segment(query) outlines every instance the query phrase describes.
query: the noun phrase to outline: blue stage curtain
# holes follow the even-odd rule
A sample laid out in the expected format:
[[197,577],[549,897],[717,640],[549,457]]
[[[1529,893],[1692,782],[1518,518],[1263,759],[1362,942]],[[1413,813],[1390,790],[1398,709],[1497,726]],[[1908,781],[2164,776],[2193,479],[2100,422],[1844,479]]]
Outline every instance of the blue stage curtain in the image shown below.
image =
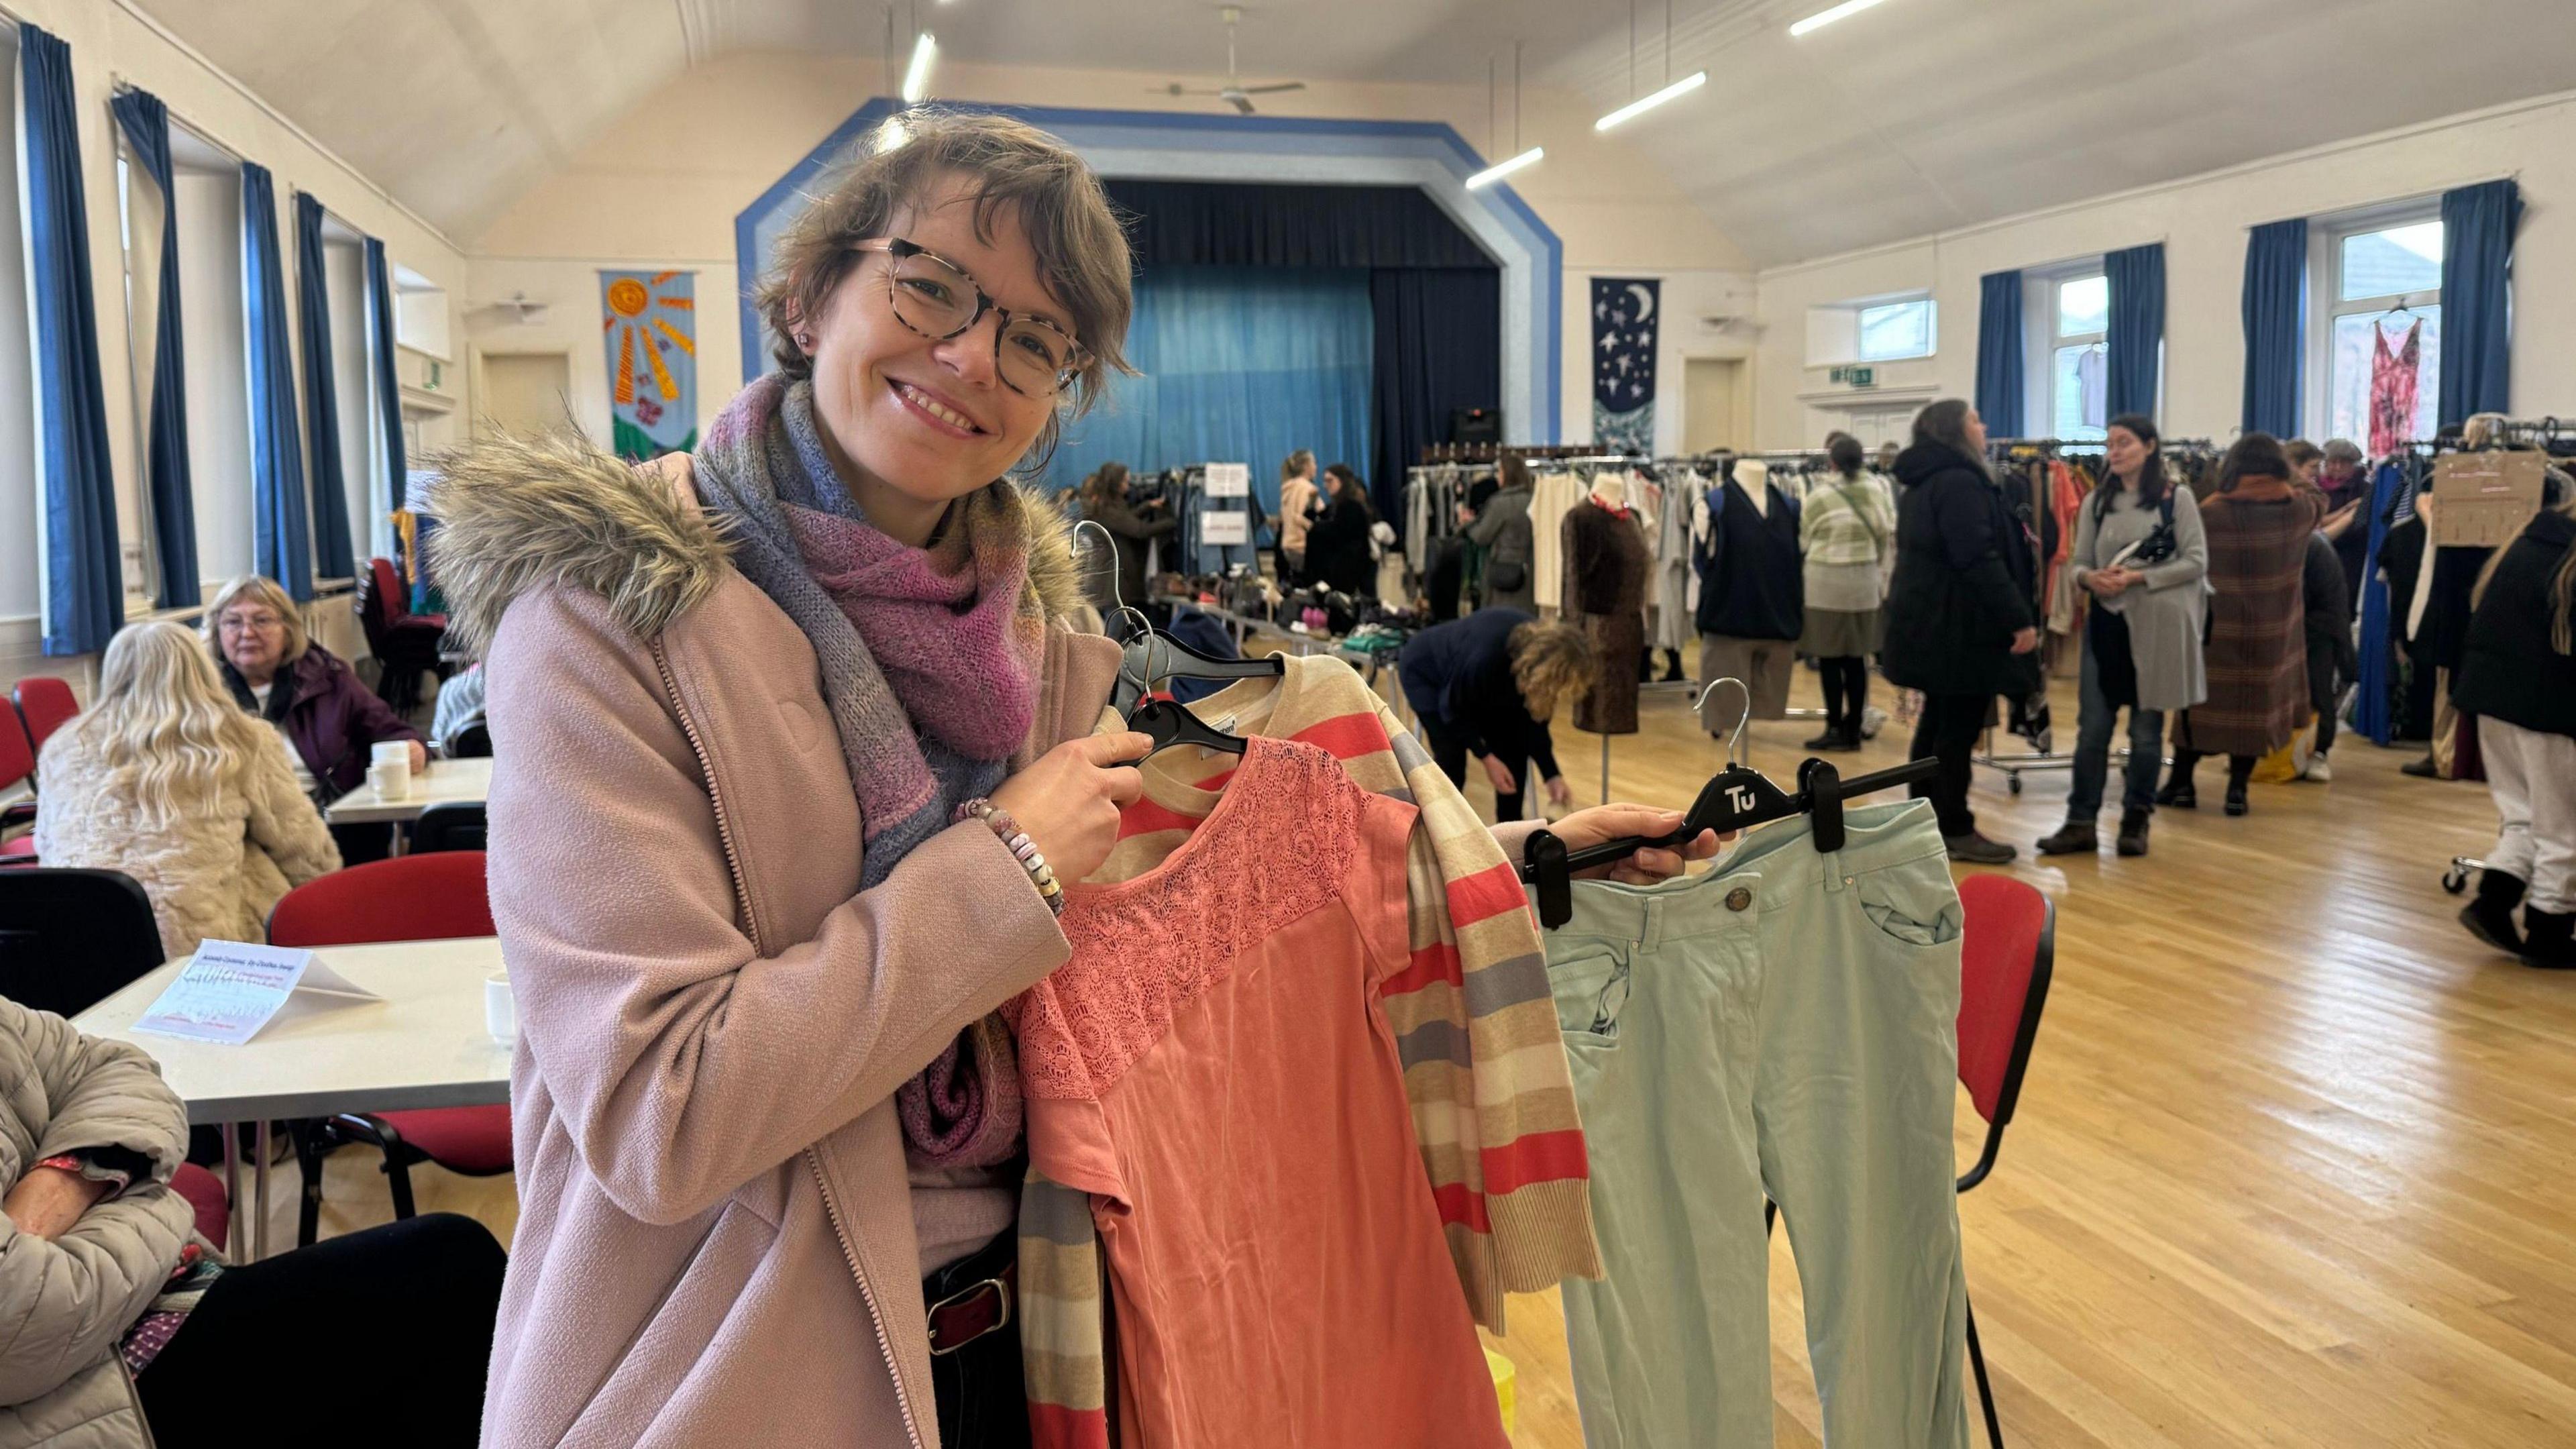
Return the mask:
[[2024,280],[2021,271],[2011,270],[1982,276],[1975,392],[1975,406],[1991,438],[2023,437],[2025,394]]
[[2165,260],[2162,242],[2107,253],[2104,261],[2109,293],[2109,317],[2105,343],[2107,357],[2106,408],[2108,417],[2131,412],[2155,416],[2166,305]]
[[1369,274],[1358,269],[1162,266],[1141,275],[1126,351],[1141,376],[1115,379],[1098,409],[1069,425],[1063,442],[1042,478],[1048,488],[1070,488],[1105,461],[1117,460],[1140,472],[1219,461],[1248,463],[1255,500],[1265,514],[1277,511],[1279,462],[1299,447],[1313,448],[1320,463],[1343,462],[1363,468],[1371,453],[1373,327]]
[[407,458],[395,353],[397,325],[388,258],[382,241],[369,236],[364,243],[372,351],[373,384],[378,395],[389,484],[388,509],[397,511],[407,507]]
[[2515,181],[2507,179],[2447,191],[2441,200],[2444,242],[2438,424],[2458,425],[2475,413],[2510,410],[2510,285],[2512,250],[2523,208]]
[[23,177],[29,290],[33,304],[38,443],[44,525],[45,571],[41,649],[50,656],[85,654],[102,648],[123,623],[124,601],[120,544],[104,408],[77,123],[78,106],[69,50],[61,40],[35,25],[19,26]]
[[1131,247],[1140,270],[1169,265],[1220,265],[1349,268],[1423,267],[1492,269],[1497,265],[1424,191],[1412,186],[1249,184],[1111,178],[1103,182],[1111,202],[1130,217]]
[[296,602],[314,598],[303,462],[297,428],[297,400],[273,183],[268,169],[246,161],[242,163],[243,249],[253,453],[254,568],[282,585]]
[[2299,435],[2308,223],[2303,218],[2256,226],[2249,232],[2241,300],[2245,353],[2241,428],[2285,439]]
[[324,207],[311,194],[296,193],[298,323],[304,364],[302,376],[316,571],[323,578],[348,579],[354,576],[353,547],[340,445],[323,234]]
[[1497,408],[1500,401],[1500,274],[1495,269],[1381,268],[1370,275],[1375,340],[1372,428],[1376,451],[1368,477],[1378,514],[1402,533],[1408,524],[1400,505],[1408,468],[1420,461],[1425,446],[1447,440],[1452,412],[1467,408]]
[[149,383],[147,474],[159,577],[158,604],[166,609],[201,603],[190,457],[187,440],[184,357],[173,172],[166,107],[155,96],[137,89],[115,95],[111,109],[138,163],[160,194],[162,209],[153,374]]

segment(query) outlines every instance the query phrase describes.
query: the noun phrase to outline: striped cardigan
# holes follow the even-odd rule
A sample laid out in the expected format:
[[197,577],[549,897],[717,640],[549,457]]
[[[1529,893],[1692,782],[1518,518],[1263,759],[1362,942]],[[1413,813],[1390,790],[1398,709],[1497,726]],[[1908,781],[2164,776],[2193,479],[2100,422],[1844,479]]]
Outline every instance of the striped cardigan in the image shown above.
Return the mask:
[[[1383,987],[1379,1003],[1397,1043],[1418,1142],[1463,1289],[1477,1321],[1502,1332],[1506,1294],[1603,1275],[1589,1207],[1587,1161],[1536,925],[1503,850],[1454,784],[1347,664],[1328,658],[1290,659],[1284,680],[1242,682],[1191,707],[1202,718],[1230,732],[1296,739],[1328,749],[1361,787],[1415,804],[1419,813],[1407,860],[1412,964]],[[1031,1172],[1024,1188],[1019,1230],[1020,1325],[1030,1412],[1039,1449],[1102,1449],[1108,1442],[1102,1263],[1086,1195]],[[1127,810],[1119,843],[1092,883],[1129,879],[1151,870],[1187,840],[1230,775],[1169,752],[1148,763],[1149,794]]]

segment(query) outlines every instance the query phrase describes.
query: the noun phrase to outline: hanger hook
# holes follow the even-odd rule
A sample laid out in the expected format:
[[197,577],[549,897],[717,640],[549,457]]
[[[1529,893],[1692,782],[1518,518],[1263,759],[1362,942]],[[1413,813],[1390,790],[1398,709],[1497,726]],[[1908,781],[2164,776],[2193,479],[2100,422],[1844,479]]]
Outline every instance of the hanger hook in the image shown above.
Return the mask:
[[1745,732],[1748,726],[1752,701],[1748,684],[1733,676],[1725,676],[1711,682],[1696,699],[1693,706],[1694,714],[1698,713],[1720,686],[1733,684],[1743,697],[1745,707],[1727,747],[1727,758],[1730,765],[1748,764],[1742,749]]
[[1096,520],[1086,519],[1077,522],[1073,531],[1078,535],[1087,529],[1097,533],[1107,554],[1108,564],[1107,583],[1112,605],[1108,618],[1117,619],[1133,618],[1140,630],[1151,634],[1150,619],[1123,599],[1118,572],[1117,550],[1111,533]]

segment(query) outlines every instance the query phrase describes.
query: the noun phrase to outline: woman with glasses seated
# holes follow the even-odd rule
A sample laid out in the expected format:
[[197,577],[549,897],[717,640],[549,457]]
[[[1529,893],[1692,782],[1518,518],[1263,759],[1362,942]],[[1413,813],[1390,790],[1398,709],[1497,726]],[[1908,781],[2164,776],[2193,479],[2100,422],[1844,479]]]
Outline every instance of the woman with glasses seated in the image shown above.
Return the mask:
[[[204,615],[202,630],[216,657],[224,683],[238,706],[269,722],[287,741],[300,785],[323,806],[364,781],[375,743],[408,741],[413,772],[424,770],[428,757],[422,734],[358,679],[352,668],[308,636],[298,609],[278,582],[248,573],[225,583]],[[390,844],[391,826],[377,824],[334,827],[344,859],[353,864],[383,858]]]
[[[832,177],[776,242],[759,300],[779,365],[727,403],[697,452],[636,469],[567,441],[492,441],[441,465],[432,558],[455,632],[490,663],[492,903],[521,1016],[513,1089],[522,1212],[493,1355],[483,1443],[497,1449],[575,1440],[977,1446],[1028,1442],[1014,1286],[1024,1118],[1004,1004],[1070,958],[1055,911],[1108,858],[1150,741],[1124,729],[1094,735],[1121,658],[1116,645],[1056,625],[1081,599],[1069,524],[1022,484],[1117,371],[1132,310],[1130,249],[1097,177],[1056,139],[1008,116],[912,110]],[[1557,827],[1577,847],[1641,828],[1634,812]]]

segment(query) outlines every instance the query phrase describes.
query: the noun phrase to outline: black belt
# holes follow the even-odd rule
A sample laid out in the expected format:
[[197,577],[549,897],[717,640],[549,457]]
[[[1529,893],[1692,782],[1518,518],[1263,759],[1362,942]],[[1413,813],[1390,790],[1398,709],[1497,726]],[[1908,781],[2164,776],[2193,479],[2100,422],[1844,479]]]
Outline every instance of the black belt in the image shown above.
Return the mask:
[[935,1357],[953,1353],[1011,1324],[1016,1296],[1016,1235],[1007,1232],[983,1250],[932,1275],[924,1284],[931,1355]]

